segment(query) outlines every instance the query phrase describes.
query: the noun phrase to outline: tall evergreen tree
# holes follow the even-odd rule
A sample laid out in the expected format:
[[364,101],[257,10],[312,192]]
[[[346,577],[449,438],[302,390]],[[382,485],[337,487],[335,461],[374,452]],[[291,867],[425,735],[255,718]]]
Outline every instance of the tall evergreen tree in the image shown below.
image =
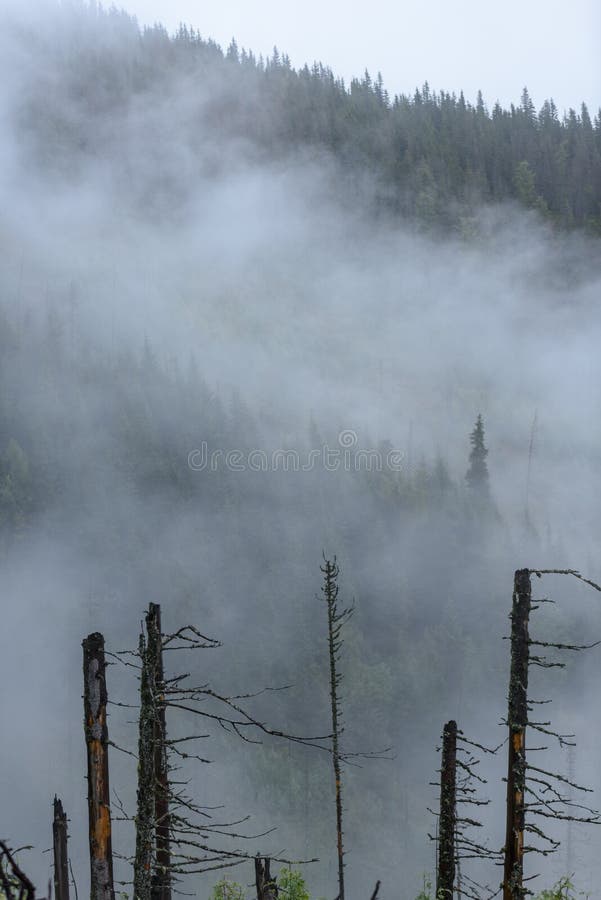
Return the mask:
[[488,497],[489,493],[489,474],[486,459],[488,455],[488,450],[485,445],[485,435],[482,415],[479,413],[474,428],[470,435],[470,439],[471,449],[469,457],[469,466],[466,474],[466,478],[469,488],[479,495]]

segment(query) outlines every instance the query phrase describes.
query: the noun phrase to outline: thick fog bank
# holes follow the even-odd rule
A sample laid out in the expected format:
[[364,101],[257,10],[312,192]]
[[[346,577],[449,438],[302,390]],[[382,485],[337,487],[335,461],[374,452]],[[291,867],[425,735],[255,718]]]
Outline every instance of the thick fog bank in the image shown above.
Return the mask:
[[[191,621],[226,644],[190,663],[196,676],[235,691],[292,683],[291,691],[261,700],[266,717],[295,729],[328,728],[324,608],[318,599],[321,551],[340,556],[343,596],[357,602],[344,653],[347,742],[364,750],[394,746],[394,758],[349,771],[346,789],[348,870],[352,896],[365,894],[380,877],[388,896],[413,897],[433,861],[431,806],[440,730],[452,716],[475,740],[499,744],[508,669],[506,634],[514,568],[521,566],[571,566],[599,579],[599,393],[601,384],[598,246],[581,236],[560,236],[510,205],[480,211],[463,234],[435,238],[388,214],[374,215],[374,172],[346,190],[347,176],[330,157],[305,150],[275,159],[231,134],[229,117],[244,115],[245,99],[207,70],[201,82],[168,65],[136,92],[110,82],[111,59],[136,58],[136,33],[63,9],[60,16],[3,30],[0,91],[1,543],[3,579],[1,837],[37,848],[22,861],[42,891],[48,877],[51,799],[56,791],[69,811],[78,889],[86,892],[85,791],[81,699],[81,638],[100,629],[112,650],[136,646],[140,618],[148,601],[161,602],[169,629]],[[218,736],[213,764],[194,775],[193,788],[208,805],[224,803],[233,819],[253,812],[253,831],[280,826],[250,849],[321,858],[306,874],[315,895],[330,895],[335,884],[331,777],[325,759],[288,746],[240,747]],[[558,727],[578,727],[577,780],[601,787],[593,750],[598,734],[593,693],[597,656],[540,682],[541,691],[557,698]],[[555,582],[547,587],[559,605],[539,612],[545,635],[573,640],[601,633],[599,601],[580,586]],[[470,433],[479,412],[484,416],[492,502],[481,507],[465,485]],[[594,837],[571,837],[572,856],[545,865],[546,882],[576,861],[586,890],[599,872]],[[504,759],[488,762],[491,843],[502,844]],[[135,764],[114,750],[111,760],[114,790],[133,808]],[[396,453],[397,466],[358,472],[345,448]],[[191,467],[188,455],[207,445],[207,452],[240,451],[243,466]],[[134,710],[113,709],[110,726],[117,742],[135,748]],[[135,675],[114,665],[107,674],[112,697],[129,702],[135,698]],[[283,471],[268,461],[280,449],[297,450],[300,470]],[[131,851],[131,830],[116,826],[115,844]],[[333,471],[322,464],[324,446],[339,453]],[[193,883],[197,896],[208,897],[211,877]],[[255,450],[268,462],[257,470],[248,462]],[[312,448],[319,462],[302,470]]]

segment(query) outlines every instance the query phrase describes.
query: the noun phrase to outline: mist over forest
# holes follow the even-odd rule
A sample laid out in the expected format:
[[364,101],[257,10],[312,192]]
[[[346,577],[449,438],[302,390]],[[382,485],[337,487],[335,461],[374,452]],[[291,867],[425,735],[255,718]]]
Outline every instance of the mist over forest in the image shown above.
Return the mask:
[[[280,50],[267,61],[234,44],[225,50],[187,26],[171,37],[160,25],[142,29],[125,13],[72,2],[3,14],[0,35],[0,565],[2,573],[0,837],[14,848],[34,845],[18,857],[42,897],[52,873],[51,802],[57,793],[69,814],[70,859],[81,896],[88,892],[86,747],[82,727],[81,641],[101,631],[111,652],[135,648],[147,604],[159,604],[169,634],[189,623],[224,644],[181,661],[166,653],[170,677],[184,670],[230,697],[287,685],[247,701],[257,717],[292,735],[330,734],[328,647],[320,565],[337,556],[341,605],[355,604],[339,659],[346,751],[392,751],[343,770],[347,897],[368,897],[381,879],[381,897],[414,898],[436,866],[433,814],[442,726],[452,718],[470,739],[493,748],[505,739],[512,584],[516,568],[575,569],[601,582],[600,338],[601,118],[583,107],[560,117],[550,97],[538,111],[526,90],[510,109],[421,85],[412,96],[389,96],[377,72],[345,84],[322,63],[295,70]],[[336,843],[330,754],[265,734],[259,745],[201,723],[213,735],[195,751],[213,762],[190,767],[190,792],[223,822],[250,816],[247,854],[320,861],[301,867],[312,897],[337,897]],[[547,765],[600,793],[597,648],[559,668],[532,673],[533,697],[552,697],[553,726],[579,737],[572,751],[551,739]],[[601,639],[599,596],[576,580],[549,577],[533,584],[533,598],[549,597],[532,626],[541,640],[580,644]],[[537,891],[570,874],[576,889],[599,897],[598,828],[554,821],[549,831],[563,843],[555,855],[526,861]],[[109,706],[110,740],[136,754],[138,672],[112,659],[106,675],[110,699],[135,707]],[[110,746],[114,849],[124,858],[134,853],[134,828],[117,810],[135,814],[137,760]],[[506,760],[502,752],[482,762],[491,804],[482,814],[491,847],[504,846]],[[191,874],[181,889],[207,900],[221,873]],[[496,887],[502,876],[489,860],[464,863]],[[227,874],[246,886],[252,879],[252,861]],[[131,881],[130,865],[115,854],[115,879]],[[199,725],[184,713],[172,734],[192,733]]]

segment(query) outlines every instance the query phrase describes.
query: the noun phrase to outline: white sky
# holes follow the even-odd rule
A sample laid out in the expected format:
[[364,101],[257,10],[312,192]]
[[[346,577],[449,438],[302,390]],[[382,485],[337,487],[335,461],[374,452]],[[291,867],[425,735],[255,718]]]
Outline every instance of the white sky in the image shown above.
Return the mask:
[[268,55],[275,44],[289,54],[294,65],[321,60],[347,79],[368,69],[374,76],[380,69],[390,93],[409,92],[427,79],[433,89],[464,90],[470,100],[480,87],[489,106],[498,98],[504,104],[518,100],[525,83],[538,108],[547,96],[553,96],[560,110],[572,106],[578,107],[583,98],[595,113],[601,104],[601,0],[505,0],[494,4],[481,0],[423,0],[381,0],[380,4],[354,0],[144,0],[117,0],[116,4],[136,14],[142,24],[161,21],[172,31],[182,20],[226,46],[234,35],[240,45]]

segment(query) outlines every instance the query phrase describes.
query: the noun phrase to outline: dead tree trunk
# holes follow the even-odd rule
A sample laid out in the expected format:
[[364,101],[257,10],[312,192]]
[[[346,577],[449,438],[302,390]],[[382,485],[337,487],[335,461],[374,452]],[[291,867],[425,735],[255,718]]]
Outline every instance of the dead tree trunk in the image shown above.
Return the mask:
[[53,807],[54,812],[53,821],[54,880],[54,888],[55,900],[69,900],[68,842],[67,817],[63,810],[61,801],[55,795]]
[[525,894],[523,885],[526,761],[525,736],[528,718],[527,698],[529,655],[529,617],[531,609],[531,581],[529,568],[515,571],[511,619],[511,661],[508,700],[508,726],[509,730],[507,792],[507,816],[504,855],[504,871],[503,900],[522,900]]
[[90,891],[91,900],[114,900],[108,755],[107,694],[105,671],[104,638],[100,633],[92,633],[83,642],[85,738],[87,747],[90,868],[91,872]]
[[321,568],[324,578],[322,593],[327,606],[328,624],[328,640],[332,729],[332,760],[334,772],[338,871],[338,900],[345,900],[343,829],[343,811],[340,738],[342,731],[340,695],[339,691],[341,676],[338,670],[338,663],[342,644],[341,631],[343,623],[350,614],[350,610],[340,611],[338,607],[338,581],[339,569],[335,557],[333,561],[325,559]]
[[440,811],[438,827],[438,857],[436,891],[436,900],[452,900],[453,896],[455,876],[456,796],[457,742],[457,723],[452,720],[445,724],[443,732],[442,759],[440,785]]
[[154,859],[155,801],[154,753],[154,728],[155,716],[154,711],[153,674],[156,662],[151,658],[150,649],[145,640],[145,636],[141,633],[139,644],[139,655],[142,662],[140,677],[140,704],[139,723],[136,840],[134,864],[134,900],[151,900]]
[[138,765],[138,781],[136,829],[136,853],[134,867],[134,900],[171,900],[171,868],[168,764],[166,742],[166,726],[160,605],[151,603],[146,616],[146,637],[141,634],[139,652],[141,660]]
[[262,860],[258,855],[255,859],[255,870],[256,882],[257,900],[277,900],[278,894],[278,890],[276,882],[271,878],[270,867],[270,859],[266,858]]
[[148,651],[155,667],[153,675],[154,707],[154,776],[155,798],[155,864],[152,881],[152,900],[171,900],[171,874],[169,795],[169,783],[166,741],[166,726],[161,618],[160,604],[150,603],[146,619],[148,642]]

